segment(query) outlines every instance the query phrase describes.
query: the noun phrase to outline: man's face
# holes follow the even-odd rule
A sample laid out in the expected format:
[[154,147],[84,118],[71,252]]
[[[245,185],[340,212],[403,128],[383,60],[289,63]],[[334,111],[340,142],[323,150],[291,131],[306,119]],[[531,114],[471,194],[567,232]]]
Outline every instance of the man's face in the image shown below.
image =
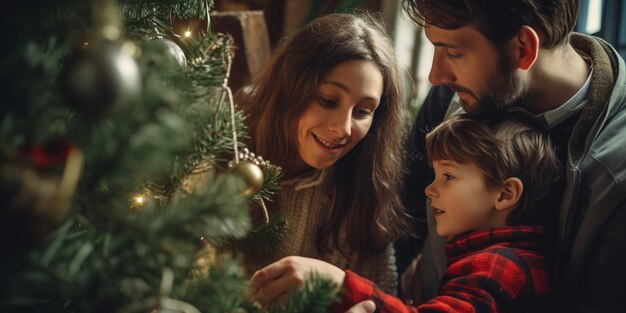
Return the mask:
[[443,29],[428,24],[425,28],[425,34],[435,47],[432,68],[429,75],[429,79],[433,85],[446,85],[458,93],[464,110],[471,114],[489,114],[522,103],[527,95],[527,86],[510,63],[503,49],[499,49],[485,37],[472,27],[467,26],[452,30]]

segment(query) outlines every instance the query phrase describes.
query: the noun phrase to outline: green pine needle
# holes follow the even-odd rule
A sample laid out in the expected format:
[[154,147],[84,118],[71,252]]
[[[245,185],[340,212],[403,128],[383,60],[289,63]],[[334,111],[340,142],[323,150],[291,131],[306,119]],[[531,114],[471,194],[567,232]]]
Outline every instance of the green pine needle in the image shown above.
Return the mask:
[[294,313],[324,313],[328,311],[328,307],[334,302],[338,300],[338,286],[330,280],[313,273],[308,281],[302,289],[290,292],[285,303],[278,303],[270,307],[267,313],[281,313],[285,312]]

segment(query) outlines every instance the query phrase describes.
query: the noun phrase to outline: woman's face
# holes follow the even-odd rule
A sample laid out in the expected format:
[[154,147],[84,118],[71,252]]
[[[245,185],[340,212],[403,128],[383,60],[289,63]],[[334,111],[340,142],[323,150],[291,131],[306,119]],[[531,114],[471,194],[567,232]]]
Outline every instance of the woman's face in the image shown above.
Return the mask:
[[369,61],[359,60],[351,60],[339,64],[328,72],[317,87],[313,97],[299,118],[297,128],[298,151],[299,159],[294,172],[299,172],[311,167],[318,169],[328,168],[349,152],[358,142],[364,138],[372,125],[373,117],[382,97],[383,87],[383,75],[375,64]]

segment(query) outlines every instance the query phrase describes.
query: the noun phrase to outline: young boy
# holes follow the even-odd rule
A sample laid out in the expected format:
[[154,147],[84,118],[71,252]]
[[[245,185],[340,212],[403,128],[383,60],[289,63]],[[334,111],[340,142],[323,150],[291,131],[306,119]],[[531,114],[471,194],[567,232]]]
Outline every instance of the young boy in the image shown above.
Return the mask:
[[383,293],[369,281],[348,270],[343,283],[342,303],[332,309],[338,313],[363,300],[374,300],[379,312],[524,312],[545,309],[549,286],[542,251],[543,222],[547,213],[558,208],[543,207],[540,201],[552,182],[558,177],[559,165],[548,136],[533,116],[519,109],[509,109],[495,119],[473,117],[465,114],[456,116],[436,127],[426,137],[427,157],[434,169],[435,178],[425,191],[435,212],[437,234],[449,238],[446,246],[447,268],[440,285],[438,296],[416,307],[407,306],[399,299]]
[[[415,120],[408,147],[409,169],[404,186],[404,204],[417,219],[429,223],[413,223],[420,238],[405,238],[396,244],[397,263],[401,274],[418,252],[422,253],[421,261],[417,267],[424,300],[435,296],[446,266],[445,243],[436,233],[436,219],[426,204],[428,198],[419,191],[430,183],[432,173],[425,158],[425,132],[460,110],[478,115],[496,111],[508,106],[523,107],[544,119],[565,174],[550,193],[551,209],[556,211],[549,233],[553,260],[548,263],[553,272],[553,291],[558,298],[559,312],[625,312],[626,304],[626,243],[626,162],[623,156],[626,139],[626,64],[616,49],[600,38],[574,32],[578,11],[584,12],[590,1],[568,0],[447,1],[427,0],[402,0],[404,10],[423,31],[434,49],[429,79],[433,86],[425,99]],[[605,9],[623,5],[625,1],[605,1]]]

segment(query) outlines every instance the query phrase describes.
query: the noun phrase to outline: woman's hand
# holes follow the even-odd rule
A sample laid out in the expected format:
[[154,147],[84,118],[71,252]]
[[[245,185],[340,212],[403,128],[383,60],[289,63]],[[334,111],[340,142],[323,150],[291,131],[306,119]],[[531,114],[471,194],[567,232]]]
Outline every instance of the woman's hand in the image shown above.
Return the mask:
[[267,305],[281,296],[294,287],[301,287],[310,278],[312,273],[317,272],[321,277],[328,278],[341,287],[345,278],[345,272],[341,269],[329,263],[311,258],[295,256],[288,256],[256,272],[252,277],[250,283],[253,293],[253,299],[263,305]]
[[376,310],[376,306],[374,302],[370,300],[360,302],[352,307],[347,311],[344,313],[372,313]]

